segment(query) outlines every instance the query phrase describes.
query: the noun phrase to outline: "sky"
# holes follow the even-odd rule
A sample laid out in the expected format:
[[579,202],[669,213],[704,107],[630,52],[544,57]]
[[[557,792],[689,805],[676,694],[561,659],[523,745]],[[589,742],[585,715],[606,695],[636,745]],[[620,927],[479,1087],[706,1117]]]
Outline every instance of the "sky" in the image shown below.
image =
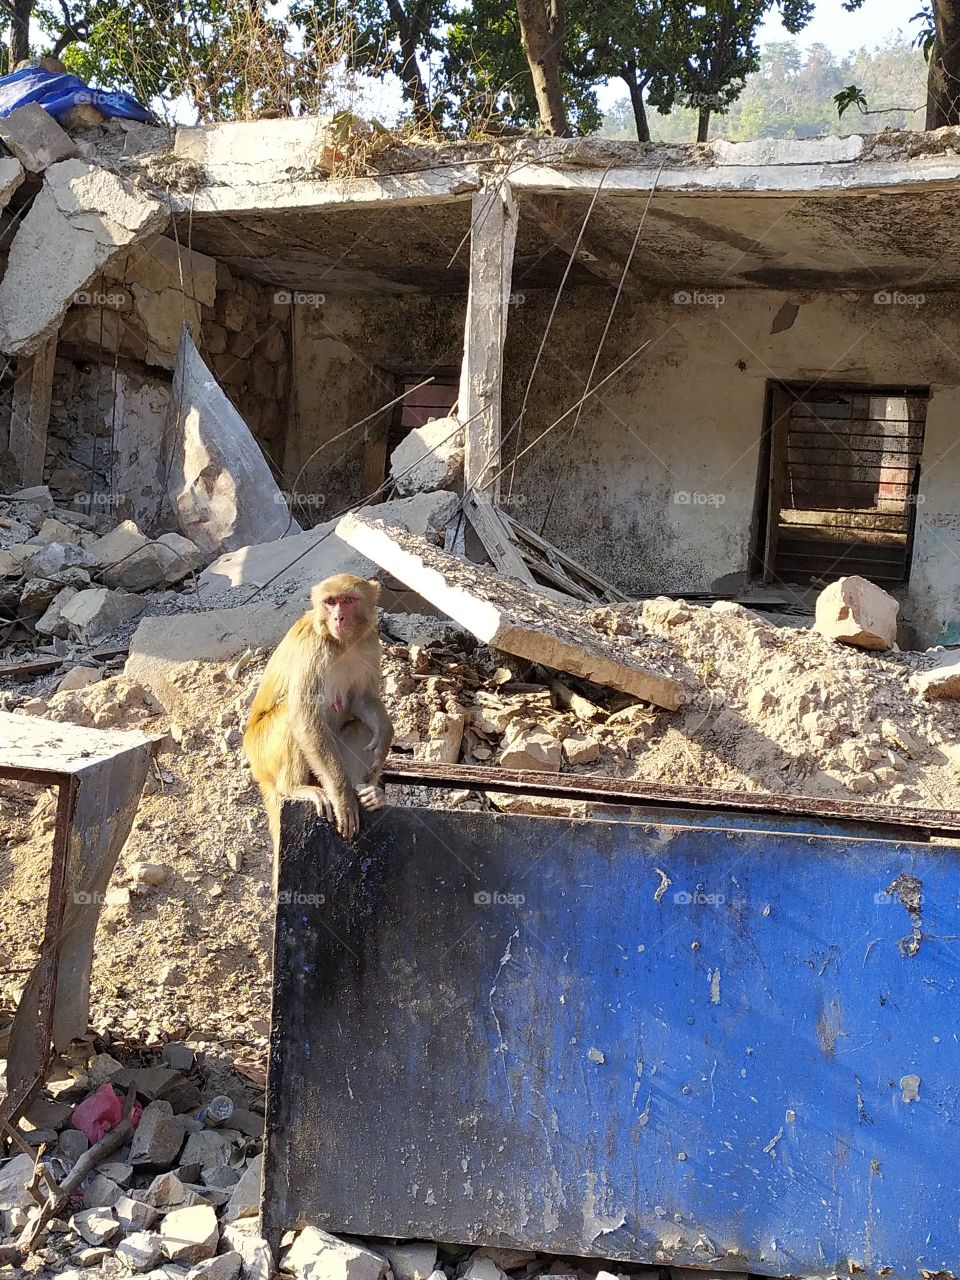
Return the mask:
[[865,0],[862,8],[852,13],[845,11],[840,0],[816,0],[815,15],[806,28],[794,38],[785,31],[774,10],[760,27],[760,39],[762,44],[784,39],[795,39],[804,49],[815,43],[823,43],[836,53],[842,54],[865,45],[871,47],[899,31],[911,37],[910,18],[921,8],[921,0]]

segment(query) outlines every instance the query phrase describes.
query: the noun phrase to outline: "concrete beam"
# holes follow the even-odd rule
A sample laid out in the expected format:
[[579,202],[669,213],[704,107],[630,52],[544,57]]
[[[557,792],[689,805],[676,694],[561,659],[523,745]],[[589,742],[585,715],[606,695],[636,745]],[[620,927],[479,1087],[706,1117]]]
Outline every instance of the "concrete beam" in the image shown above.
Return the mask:
[[52,394],[54,365],[57,347],[57,337],[53,336],[35,354],[18,357],[13,394],[8,446],[18,466],[20,484],[24,487],[42,484]]
[[[534,194],[526,197],[520,203],[520,215],[529,217],[547,238],[559,247],[569,257],[574,251],[583,214],[576,210],[565,209],[563,199],[555,196]],[[604,283],[617,287],[620,283],[624,263],[591,236],[588,227],[576,252],[576,260],[586,269]],[[629,276],[623,285],[622,292],[634,296],[638,291],[629,281]]]
[[508,186],[503,181],[474,195],[471,220],[470,277],[457,415],[465,425],[464,485],[468,490],[476,486],[477,496],[495,500],[499,493],[499,480],[494,478],[501,464],[501,402],[504,348],[512,283],[512,266],[518,219],[517,209]]

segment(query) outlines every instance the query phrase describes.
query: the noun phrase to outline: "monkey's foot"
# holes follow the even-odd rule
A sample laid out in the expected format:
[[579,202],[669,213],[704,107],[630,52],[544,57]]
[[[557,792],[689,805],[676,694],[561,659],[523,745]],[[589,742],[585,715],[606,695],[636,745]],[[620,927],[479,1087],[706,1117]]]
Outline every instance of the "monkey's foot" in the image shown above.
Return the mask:
[[330,822],[334,822],[334,811],[332,805],[320,787],[302,786],[294,789],[288,793],[290,799],[307,801],[314,806],[318,816],[324,818]]
[[385,794],[382,788],[374,784],[363,784],[357,788],[357,795],[362,807],[369,810],[379,810],[385,805]]

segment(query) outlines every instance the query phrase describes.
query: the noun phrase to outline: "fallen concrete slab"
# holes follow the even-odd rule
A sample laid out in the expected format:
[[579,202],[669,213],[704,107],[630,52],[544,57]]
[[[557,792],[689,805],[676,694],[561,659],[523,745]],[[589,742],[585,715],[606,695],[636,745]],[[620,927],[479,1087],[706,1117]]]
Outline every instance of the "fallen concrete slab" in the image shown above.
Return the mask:
[[168,495],[184,534],[209,557],[301,532],[300,526],[291,516],[285,500],[251,431],[204,363],[186,327],[182,331],[164,433],[172,448],[169,470]]
[[0,282],[0,344],[6,352],[31,354],[56,332],[77,291],[83,288],[105,265],[131,245],[160,230],[168,216],[164,207],[130,182],[98,166],[70,158],[50,166],[44,173],[42,186],[11,243],[6,272]]
[[960,699],[960,653],[956,650],[946,650],[933,667],[916,673],[912,677],[910,683],[913,688],[927,698]]
[[11,153],[32,173],[40,173],[52,164],[77,156],[77,149],[73,139],[38,102],[30,102],[14,110],[0,121],[0,139]]
[[592,628],[579,609],[563,606],[489,570],[457,558],[404,531],[392,528],[359,512],[344,517],[337,526],[337,534],[349,545],[375,562],[470,631],[478,639],[504,651],[612,688],[674,711],[687,699],[684,684],[668,668],[668,649],[645,643],[639,654]]

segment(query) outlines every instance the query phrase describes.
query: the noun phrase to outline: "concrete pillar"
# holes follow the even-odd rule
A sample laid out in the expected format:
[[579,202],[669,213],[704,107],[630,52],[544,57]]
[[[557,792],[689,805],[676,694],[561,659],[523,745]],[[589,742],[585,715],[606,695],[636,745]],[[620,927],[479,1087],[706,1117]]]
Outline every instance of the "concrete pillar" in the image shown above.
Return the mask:
[[18,357],[13,396],[9,437],[9,448],[18,466],[21,486],[27,487],[42,484],[57,342],[55,336],[43,344],[34,355]]
[[474,418],[466,428],[465,453],[465,487],[477,486],[477,497],[495,500],[499,494],[499,480],[493,479],[501,465],[501,401],[504,347],[512,282],[512,266],[517,227],[517,211],[509,185],[503,180],[482,189],[473,197],[469,289],[457,416],[462,423]]

